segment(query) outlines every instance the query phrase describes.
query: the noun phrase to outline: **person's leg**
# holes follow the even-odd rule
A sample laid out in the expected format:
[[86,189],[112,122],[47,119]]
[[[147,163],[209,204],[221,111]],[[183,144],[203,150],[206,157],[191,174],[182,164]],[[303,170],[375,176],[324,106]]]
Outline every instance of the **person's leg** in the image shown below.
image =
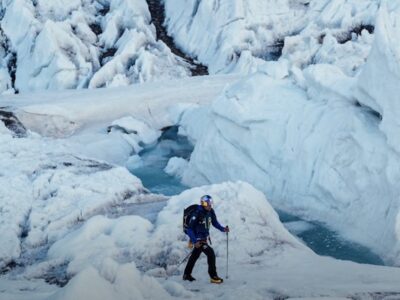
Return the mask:
[[204,245],[202,248],[202,251],[207,255],[208,269],[209,276],[212,278],[217,276],[216,265],[216,259],[215,254],[213,248],[208,245]]
[[202,252],[201,247],[199,248],[194,248],[186,266],[184,271],[184,275],[191,275],[193,269],[195,264],[201,253]]

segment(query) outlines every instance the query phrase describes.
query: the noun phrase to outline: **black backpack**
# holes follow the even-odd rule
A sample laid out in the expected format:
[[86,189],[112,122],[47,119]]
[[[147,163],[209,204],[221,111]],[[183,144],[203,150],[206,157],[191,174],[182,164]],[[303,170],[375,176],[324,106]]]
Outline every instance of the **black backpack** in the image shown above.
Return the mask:
[[183,231],[186,235],[187,231],[189,222],[189,220],[193,213],[194,212],[197,210],[198,204],[194,204],[189,206],[183,210]]

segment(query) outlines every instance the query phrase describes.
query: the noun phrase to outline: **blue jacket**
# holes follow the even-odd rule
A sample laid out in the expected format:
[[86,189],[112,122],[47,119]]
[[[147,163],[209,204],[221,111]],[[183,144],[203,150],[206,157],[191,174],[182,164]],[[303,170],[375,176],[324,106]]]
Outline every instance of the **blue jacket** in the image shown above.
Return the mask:
[[186,232],[189,236],[193,244],[202,240],[207,240],[209,234],[209,230],[211,225],[223,232],[226,230],[218,221],[215,213],[212,208],[209,212],[200,205],[198,207],[192,214],[188,223],[188,228]]

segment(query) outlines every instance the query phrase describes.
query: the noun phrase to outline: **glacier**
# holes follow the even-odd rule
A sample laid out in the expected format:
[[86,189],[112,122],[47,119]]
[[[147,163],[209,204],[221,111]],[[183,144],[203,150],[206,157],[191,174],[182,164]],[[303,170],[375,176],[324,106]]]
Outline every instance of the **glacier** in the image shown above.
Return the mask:
[[[5,0],[0,2],[1,19],[0,46],[0,217],[0,299],[177,299],[190,298],[215,299],[396,299],[400,297],[398,284],[400,260],[399,167],[398,113],[399,52],[397,48],[399,1],[375,0],[284,0],[280,1],[164,0],[166,30],[178,48],[199,63],[207,66],[211,76],[191,77],[191,64],[175,54],[158,37],[147,2],[143,0],[63,0],[51,1]],[[204,194],[213,194],[218,218],[232,228],[229,238],[229,277],[222,286],[210,286],[206,277],[206,264],[200,260],[195,270],[198,280],[192,284],[182,281],[180,261],[188,254],[187,240],[180,227],[182,209]],[[321,222],[347,239],[366,246],[381,256],[386,266],[362,264],[317,255],[282,225],[275,208],[309,220]],[[179,126],[179,133],[195,146],[190,158],[176,156],[170,159],[164,171],[191,187],[173,196],[151,193],[132,170],[142,164],[141,151],[155,144],[170,126]],[[213,246],[216,250],[219,275],[225,275],[226,245],[228,236],[212,230]],[[309,223],[291,224],[293,231],[306,230]]]

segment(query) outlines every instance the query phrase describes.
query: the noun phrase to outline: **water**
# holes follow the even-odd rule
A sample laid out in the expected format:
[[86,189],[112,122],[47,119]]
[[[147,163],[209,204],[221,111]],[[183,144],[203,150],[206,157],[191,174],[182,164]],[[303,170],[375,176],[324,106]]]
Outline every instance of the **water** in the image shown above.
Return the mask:
[[289,226],[288,230],[305,242],[305,244],[315,252],[320,255],[333,257],[337,259],[348,260],[360,263],[379,265],[384,265],[384,263],[380,257],[372,252],[367,248],[355,243],[343,239],[335,232],[326,228],[323,224],[316,222],[305,222],[299,218],[281,211],[278,212],[281,222],[285,225],[300,222],[308,223],[308,227],[303,225],[304,229],[297,232],[293,232],[293,228]]
[[143,163],[139,168],[130,169],[130,172],[141,179],[144,186],[153,193],[163,194],[169,196],[178,194],[187,189],[188,187],[184,185],[176,178],[165,173],[164,170],[170,158],[176,156],[188,159],[193,151],[193,147],[186,138],[178,134],[178,127],[173,126],[165,130],[159,139],[157,144],[143,149],[139,154],[143,162]]
[[[182,185],[178,179],[165,173],[163,170],[171,157],[176,156],[189,159],[194,148],[185,137],[179,136],[177,127],[171,127],[163,133],[156,145],[146,148],[140,153],[143,163],[141,167],[130,170],[133,174],[141,179],[145,187],[149,189],[152,193],[159,193],[169,196],[178,194],[187,189],[189,187]],[[367,248],[352,242],[343,239],[335,232],[330,230],[320,223],[316,222],[307,222],[297,217],[278,210],[280,219],[290,232],[299,238],[310,248],[315,252],[320,255],[333,257],[337,259],[348,260],[360,263],[379,265],[384,264],[380,257],[373,253]],[[161,205],[159,209],[163,209]]]

